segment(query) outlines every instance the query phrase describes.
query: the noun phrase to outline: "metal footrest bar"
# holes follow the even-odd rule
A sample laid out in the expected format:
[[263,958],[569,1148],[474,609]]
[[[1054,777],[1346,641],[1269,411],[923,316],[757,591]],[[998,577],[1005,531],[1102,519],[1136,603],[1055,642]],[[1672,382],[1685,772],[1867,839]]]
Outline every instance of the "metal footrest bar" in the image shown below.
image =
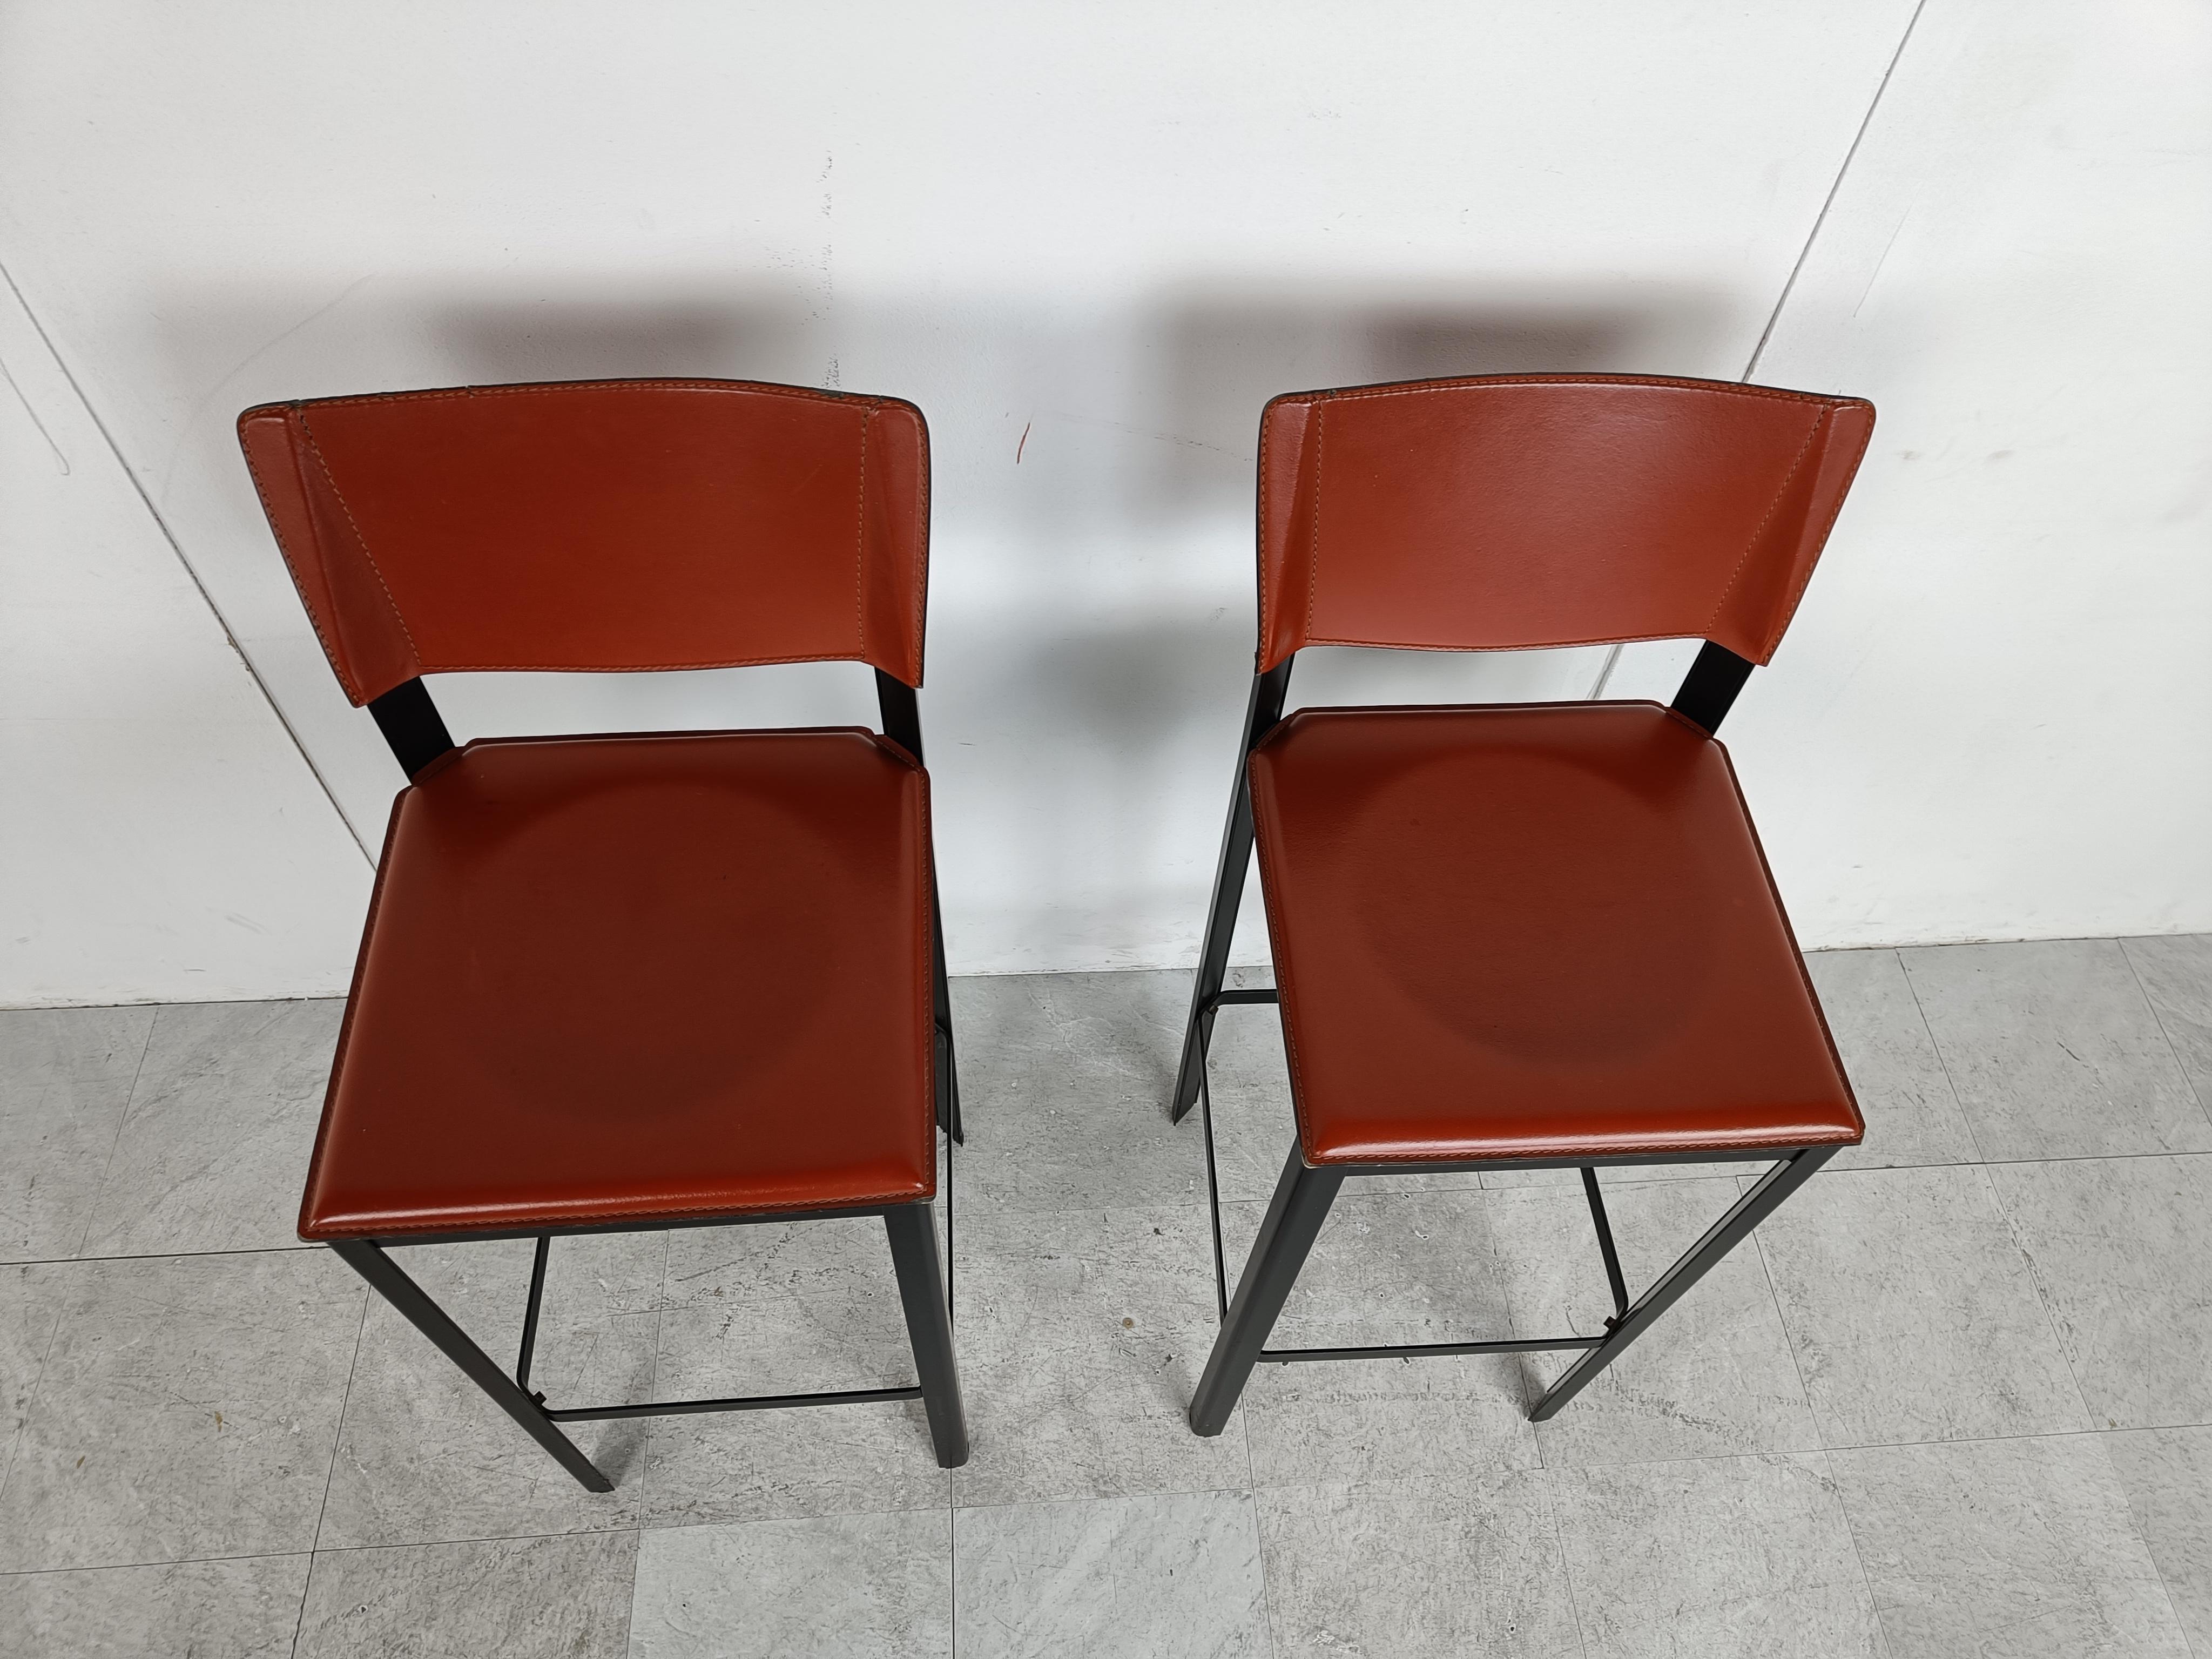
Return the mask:
[[[1580,1170],[1614,1307],[1613,1316],[1605,1321],[1606,1335],[1536,1340],[1498,1340],[1449,1343],[1280,1350],[1261,1349],[1257,1356],[1260,1363],[1286,1364],[1334,1360],[1585,1350],[1601,1346],[1628,1310],[1630,1298],[1594,1167],[1583,1165]],[[1201,1022],[1199,1038],[1198,1096],[1205,1147],[1214,1263],[1218,1320],[1225,1324],[1229,1311],[1224,1249],[1218,1198],[1217,1157],[1210,1103],[1210,1025]],[[1225,1004],[1277,1004],[1279,994],[1273,988],[1223,990],[1208,1000],[1208,1010]]]
[[[551,1235],[541,1234],[537,1237],[520,1347],[513,1378],[517,1387],[537,1404],[545,1418],[554,1423],[638,1419],[647,1417],[899,1401],[925,1398],[920,1383],[888,1388],[563,1408],[547,1407],[544,1395],[529,1388],[547,1273]],[[951,1227],[951,1152],[948,1146],[946,1209],[948,1253]],[[945,1274],[948,1324],[951,1309],[951,1271],[949,1260]]]
[[922,1399],[924,1391],[918,1384],[889,1389],[840,1391],[783,1395],[770,1395],[576,1408],[545,1408],[545,1416],[556,1422],[636,1419],[643,1417],[894,1401]]
[[1494,1340],[1462,1342],[1288,1350],[1261,1349],[1257,1357],[1261,1363],[1283,1364],[1375,1358],[1431,1357],[1589,1349],[1602,1345],[1605,1336],[1534,1340]]

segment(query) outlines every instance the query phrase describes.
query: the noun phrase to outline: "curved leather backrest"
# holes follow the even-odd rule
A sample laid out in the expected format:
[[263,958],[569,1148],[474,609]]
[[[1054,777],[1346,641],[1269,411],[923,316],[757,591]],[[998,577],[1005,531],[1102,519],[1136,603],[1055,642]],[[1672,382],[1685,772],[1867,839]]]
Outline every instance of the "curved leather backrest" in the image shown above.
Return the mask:
[[1557,375],[1437,380],[1288,394],[1269,403],[1261,426],[1259,513],[1262,672],[1309,643],[1437,649],[1517,648],[1698,636],[1761,665],[1768,660],[1795,609],[1867,444],[1875,413],[1868,402],[1728,383],[1624,376]]
[[927,438],[921,411],[903,401],[744,382],[644,380],[501,386],[327,398],[256,407],[239,417],[240,438],[272,529],[340,682],[358,705],[423,672],[485,670],[658,671],[810,659],[858,659],[917,686],[921,678],[928,506]]

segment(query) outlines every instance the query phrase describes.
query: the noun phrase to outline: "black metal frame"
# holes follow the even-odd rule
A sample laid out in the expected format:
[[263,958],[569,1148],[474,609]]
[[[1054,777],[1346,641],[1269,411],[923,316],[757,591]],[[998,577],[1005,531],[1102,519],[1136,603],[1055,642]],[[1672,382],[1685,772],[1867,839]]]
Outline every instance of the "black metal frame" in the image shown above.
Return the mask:
[[[939,1463],[948,1469],[965,1463],[969,1449],[952,1342],[950,1255],[953,1221],[948,1146],[945,1260],[939,1259],[932,1201],[687,1218],[645,1225],[621,1224],[522,1230],[483,1230],[332,1241],[330,1246],[588,1490],[609,1493],[613,1484],[557,1426],[565,1423],[672,1415],[921,1400]],[[893,1388],[556,1408],[530,1386],[551,1240],[562,1237],[860,1218],[880,1218],[884,1223],[918,1375],[916,1383]],[[510,1376],[457,1322],[392,1260],[388,1251],[403,1246],[525,1238],[536,1241],[518,1358]],[[368,709],[411,782],[457,748],[419,677],[370,702]],[[933,948],[935,1116],[951,1145],[963,1144],[944,945],[933,856],[930,891]],[[875,675],[884,732],[921,764],[923,754],[915,690],[878,670]]]
[[[1255,1364],[1580,1350],[1581,1355],[1530,1410],[1531,1420],[1547,1420],[1607,1368],[1671,1305],[1833,1155],[1834,1146],[1794,1146],[1587,1159],[1528,1159],[1309,1165],[1295,1141],[1234,1296],[1228,1293],[1206,1062],[1216,1015],[1223,1006],[1278,1002],[1277,990],[1224,988],[1231,939],[1251,856],[1254,830],[1247,763],[1252,750],[1281,720],[1292,657],[1255,678],[1170,1116],[1178,1123],[1196,1103],[1203,1125],[1220,1330],[1189,1409],[1189,1425],[1202,1437],[1221,1433]],[[1265,1345],[1344,1180],[1352,1176],[1550,1168],[1578,1168],[1614,1308],[1601,1335],[1297,1349],[1268,1349]],[[1595,1171],[1600,1166],[1771,1160],[1773,1165],[1674,1266],[1631,1300]],[[1670,707],[1710,734],[1716,732],[1753,665],[1717,645],[1705,641]]]

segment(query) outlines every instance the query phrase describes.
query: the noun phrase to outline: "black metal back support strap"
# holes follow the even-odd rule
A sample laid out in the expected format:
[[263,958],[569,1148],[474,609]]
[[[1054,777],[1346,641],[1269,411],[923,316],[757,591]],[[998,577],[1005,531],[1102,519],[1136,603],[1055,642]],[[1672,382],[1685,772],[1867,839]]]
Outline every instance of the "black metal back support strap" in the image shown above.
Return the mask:
[[397,760],[411,781],[430,764],[455,748],[453,738],[420,677],[405,681],[368,703],[368,708]]
[[1753,668],[1753,664],[1716,643],[1705,642],[1669,707],[1711,734],[1716,733]]

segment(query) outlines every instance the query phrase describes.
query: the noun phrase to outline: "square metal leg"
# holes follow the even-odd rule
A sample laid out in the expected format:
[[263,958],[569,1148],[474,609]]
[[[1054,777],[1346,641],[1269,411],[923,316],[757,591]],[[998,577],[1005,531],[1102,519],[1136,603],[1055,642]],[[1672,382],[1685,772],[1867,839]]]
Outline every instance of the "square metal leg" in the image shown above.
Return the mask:
[[1662,1275],[1613,1322],[1607,1340],[1576,1361],[1529,1413],[1531,1421],[1547,1420],[1593,1381],[1664,1312],[1834,1154],[1834,1146],[1803,1148],[1774,1165],[1708,1231],[1692,1249]]
[[[613,1484],[556,1425],[537,1396],[526,1392],[494,1361],[375,1243],[367,1241],[333,1242],[331,1248],[454,1363],[590,1492],[612,1492]],[[542,1275],[542,1252],[538,1272]]]
[[954,1354],[945,1282],[942,1274],[931,1204],[900,1206],[885,1212],[884,1220],[933,1443],[940,1467],[956,1468],[969,1461],[969,1449]]
[[1190,1407],[1188,1421],[1197,1434],[1211,1437],[1222,1433],[1345,1178],[1340,1170],[1309,1168],[1294,1145]]
[[967,1462],[969,1446],[953,1352],[945,1285],[929,1203],[896,1206],[882,1211],[920,1382],[894,1388],[555,1408],[529,1386],[550,1236],[538,1237],[515,1375],[505,1372],[374,1240],[335,1241],[331,1247],[589,1491],[611,1493],[614,1485],[561,1430],[562,1423],[656,1416],[923,1400],[939,1463],[951,1468]]

